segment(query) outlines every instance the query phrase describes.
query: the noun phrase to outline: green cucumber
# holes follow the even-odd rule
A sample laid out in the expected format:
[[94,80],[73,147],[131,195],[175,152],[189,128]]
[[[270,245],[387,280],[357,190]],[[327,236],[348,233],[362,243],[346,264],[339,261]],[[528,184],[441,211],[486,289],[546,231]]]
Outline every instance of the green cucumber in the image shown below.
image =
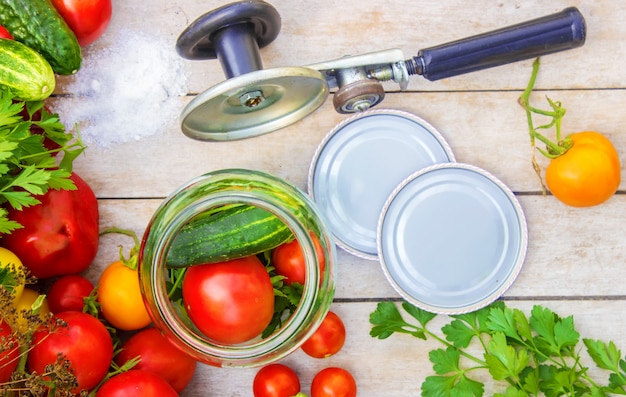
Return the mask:
[[0,86],[10,90],[14,97],[23,101],[38,101],[43,100],[49,97],[55,89],[56,81],[54,73],[48,62],[38,53],[29,47],[19,42],[7,39],[0,39]]
[[258,254],[272,249],[294,238],[292,233],[285,223],[272,213],[259,207],[241,204],[230,206],[211,214],[202,214],[194,218],[188,223],[184,225],[174,239],[166,258],[167,267],[185,267],[199,264],[220,262]]
[[78,71],[82,62],[81,48],[75,35],[53,5],[49,0],[0,0],[0,25],[4,26],[12,35],[15,40],[25,44],[41,54],[50,64],[54,72],[60,75],[71,75]]

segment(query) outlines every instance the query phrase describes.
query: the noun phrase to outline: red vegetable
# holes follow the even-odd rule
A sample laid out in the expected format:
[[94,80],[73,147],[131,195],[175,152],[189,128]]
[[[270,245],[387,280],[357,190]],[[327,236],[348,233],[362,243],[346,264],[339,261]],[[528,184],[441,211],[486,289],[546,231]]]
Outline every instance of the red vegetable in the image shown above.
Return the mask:
[[4,26],[0,26],[0,38],[13,39],[14,39],[12,35]]
[[42,279],[63,275],[81,273],[91,264],[97,252],[99,240],[99,215],[97,199],[90,186],[73,172],[71,177],[77,188],[76,190],[57,190],[51,189],[45,194],[37,197],[42,204],[22,208],[22,210],[9,209],[9,219],[19,222],[24,227],[2,237],[0,243],[16,254],[35,277]]
[[254,397],[292,397],[296,395],[300,392],[300,382],[296,373],[288,366],[281,364],[270,364],[260,369],[255,376],[253,383],[253,391]]
[[54,313],[59,313],[65,311],[82,311],[85,305],[85,298],[89,297],[94,287],[90,280],[80,275],[73,274],[61,277],[54,282],[49,289],[47,295],[50,310]]
[[110,335],[105,326],[96,318],[88,314],[80,312],[64,312],[56,315],[57,318],[62,320],[68,325],[56,329],[51,332],[47,330],[36,331],[33,336],[32,349],[28,356],[28,366],[32,372],[44,373],[46,366],[53,364],[57,361],[57,355],[62,354],[71,363],[70,368],[76,377],[78,384],[74,391],[87,390],[94,388],[106,375],[110,366],[113,354],[113,343]]
[[98,390],[95,397],[178,397],[178,393],[162,378],[156,374],[148,371],[132,369],[128,371],[114,376],[106,381]]
[[197,265],[189,267],[184,276],[182,291],[184,305],[192,322],[207,336],[221,343],[242,343],[260,335],[269,324],[273,316],[274,308],[274,296],[273,287],[267,270],[256,256],[250,256],[225,262],[210,264]]
[[330,367],[322,370],[316,374],[311,383],[311,397],[357,397],[357,387],[356,382],[350,372],[342,368],[336,367]]
[[133,369],[140,370],[144,370],[155,373],[160,376],[170,384],[175,391],[180,393],[189,383],[192,379],[196,369],[197,363],[193,358],[176,347],[156,328],[148,328],[138,332],[129,338],[122,346],[122,350],[115,356],[115,361],[120,367],[130,360],[136,357],[140,357],[140,362],[133,367]]
[[0,383],[3,383],[9,380],[19,361],[20,349],[15,336],[10,326],[4,321],[0,320]]
[[338,352],[344,345],[346,334],[344,323],[336,313],[329,311],[319,327],[316,331],[301,347],[304,352],[310,356],[317,358],[323,358],[328,357]]
[[51,0],[54,6],[76,36],[81,46],[86,46],[97,40],[106,30],[109,24],[112,14],[112,7],[111,0]]
[[[272,263],[276,270],[276,273],[285,277],[283,281],[285,284],[290,285],[295,282],[304,285],[305,281],[306,269],[304,254],[297,240],[293,240],[276,247],[272,253]],[[323,271],[325,266],[324,252],[318,240],[314,237],[314,243],[318,257],[319,268]]]

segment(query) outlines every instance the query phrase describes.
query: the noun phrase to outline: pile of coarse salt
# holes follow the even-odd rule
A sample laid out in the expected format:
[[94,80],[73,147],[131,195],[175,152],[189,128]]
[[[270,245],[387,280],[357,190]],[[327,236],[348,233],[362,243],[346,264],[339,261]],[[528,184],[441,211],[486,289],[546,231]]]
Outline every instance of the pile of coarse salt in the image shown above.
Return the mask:
[[69,79],[63,90],[72,97],[58,99],[51,107],[69,131],[78,126],[83,141],[88,146],[106,147],[116,144],[139,140],[152,135],[163,132],[165,127],[175,125],[183,105],[180,97],[187,94],[187,74],[182,60],[176,52],[173,43],[162,38],[134,31],[122,31],[110,40],[111,45],[103,49],[93,50],[84,55],[81,69]]

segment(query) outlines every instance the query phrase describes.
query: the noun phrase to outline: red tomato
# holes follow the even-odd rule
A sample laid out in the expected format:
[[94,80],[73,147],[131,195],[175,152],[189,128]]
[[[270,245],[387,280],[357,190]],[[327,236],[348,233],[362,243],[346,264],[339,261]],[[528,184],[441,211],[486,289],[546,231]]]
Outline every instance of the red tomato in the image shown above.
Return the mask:
[[94,286],[90,280],[80,275],[75,274],[59,277],[50,287],[47,294],[47,297],[50,310],[54,313],[60,313],[66,311],[82,311],[85,304],[85,299],[92,293]]
[[111,0],[52,0],[53,4],[70,28],[75,34],[81,46],[86,46],[97,40],[105,31],[110,21],[112,14],[112,5]]
[[32,372],[44,373],[46,365],[54,364],[57,360],[57,355],[62,354],[71,364],[71,368],[79,385],[73,391],[77,393],[81,390],[89,390],[96,386],[106,375],[110,366],[113,354],[113,343],[111,337],[106,328],[97,318],[85,313],[68,311],[57,314],[56,318],[63,320],[67,325],[51,331],[43,330],[35,332],[33,336],[32,349],[28,356],[28,366]]
[[3,26],[0,26],[0,38],[13,39],[13,37],[9,31]]
[[120,367],[128,361],[139,356],[141,360],[133,369],[150,371],[160,376],[165,380],[179,393],[187,386],[192,379],[196,369],[197,362],[193,358],[176,347],[156,328],[148,328],[138,332],[129,338],[122,346],[122,350],[115,356],[115,361]]
[[95,397],[178,397],[178,393],[162,378],[156,374],[148,371],[131,369],[131,370],[116,375],[107,380],[98,390]]
[[316,374],[311,383],[311,397],[356,397],[357,393],[357,387],[356,382],[350,372],[342,368],[334,367],[330,367],[322,370]]
[[4,321],[0,320],[0,382],[1,383],[7,382],[16,368],[18,364],[20,352],[20,348],[18,345],[12,330],[10,326]]
[[270,277],[265,267],[255,255],[225,262],[192,266],[187,270],[183,281],[182,292],[184,305],[192,322],[207,336],[217,342],[226,344],[239,343],[247,341],[261,334],[264,329],[268,326],[273,316],[274,308],[274,293]]
[[[292,240],[291,242],[285,243],[275,248],[272,254],[272,265],[276,268],[276,273],[285,277],[283,281],[285,284],[290,285],[295,282],[303,285],[305,281],[306,270],[305,269],[305,260],[304,255],[297,240]],[[325,266],[325,262],[323,250],[316,238],[314,242],[319,260],[320,269],[323,271]]]
[[338,352],[344,345],[346,334],[344,323],[336,313],[329,311],[317,330],[308,340],[303,343],[301,347],[304,352],[310,356],[317,358],[324,358],[332,355]]
[[300,382],[296,373],[288,366],[281,364],[270,364],[260,369],[255,376],[253,383],[253,391],[254,397],[292,397],[300,392]]

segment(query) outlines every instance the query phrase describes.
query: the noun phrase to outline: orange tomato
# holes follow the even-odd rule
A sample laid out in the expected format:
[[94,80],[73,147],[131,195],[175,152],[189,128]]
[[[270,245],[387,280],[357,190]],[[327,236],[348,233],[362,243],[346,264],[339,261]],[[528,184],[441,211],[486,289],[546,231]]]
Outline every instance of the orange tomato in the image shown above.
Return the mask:
[[589,131],[572,134],[569,137],[574,144],[562,155],[552,160],[546,170],[546,181],[548,188],[556,198],[567,205],[578,207],[586,207],[600,204],[611,198],[618,188],[621,180],[621,168],[618,154],[610,140],[598,132]]
[[151,319],[144,304],[141,292],[138,274],[137,270],[130,268],[120,261],[117,261],[110,264],[103,272],[100,277],[98,284],[98,299],[103,317],[112,325],[118,329],[128,331],[137,330],[143,328],[151,323]]

